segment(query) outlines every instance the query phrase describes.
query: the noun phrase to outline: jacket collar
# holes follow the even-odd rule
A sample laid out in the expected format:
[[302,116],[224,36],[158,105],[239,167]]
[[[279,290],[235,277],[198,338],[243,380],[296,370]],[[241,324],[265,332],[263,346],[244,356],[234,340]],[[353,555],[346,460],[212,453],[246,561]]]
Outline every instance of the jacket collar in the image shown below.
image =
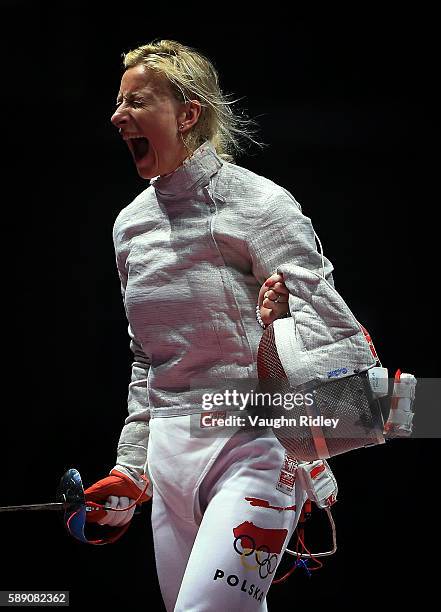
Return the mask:
[[192,156],[184,160],[183,164],[169,174],[155,177],[150,180],[150,185],[152,185],[159,196],[179,197],[202,186],[208,185],[211,177],[218,172],[219,168],[223,165],[222,159],[217,155],[215,147],[211,142],[207,140],[194,152]]

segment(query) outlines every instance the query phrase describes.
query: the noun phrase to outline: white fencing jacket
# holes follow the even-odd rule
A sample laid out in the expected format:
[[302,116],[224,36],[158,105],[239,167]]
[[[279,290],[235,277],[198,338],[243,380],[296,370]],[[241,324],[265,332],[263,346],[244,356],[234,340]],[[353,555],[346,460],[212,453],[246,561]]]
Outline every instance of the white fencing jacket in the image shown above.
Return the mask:
[[[200,377],[216,386],[220,380],[250,378],[257,380],[256,355],[262,331],[254,315],[260,287],[271,274],[282,266],[288,291],[290,265],[322,272],[322,259],[317,251],[311,219],[302,214],[300,206],[289,192],[270,180],[220,158],[208,140],[173,173],[152,179],[149,186],[119,213],[114,225],[114,246],[134,358],[128,396],[128,413],[118,444],[116,468],[133,476],[147,472],[146,459],[150,417],[184,415],[202,411]],[[325,274],[332,284],[332,264],[324,258]]]

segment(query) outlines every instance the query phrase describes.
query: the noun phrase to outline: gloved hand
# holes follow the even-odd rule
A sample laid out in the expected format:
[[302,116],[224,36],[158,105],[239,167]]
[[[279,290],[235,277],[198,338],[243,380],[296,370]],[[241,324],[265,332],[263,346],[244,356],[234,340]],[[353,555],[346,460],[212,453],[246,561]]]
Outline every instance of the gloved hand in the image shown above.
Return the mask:
[[[140,488],[130,477],[115,469],[110,472],[111,475],[99,481],[92,485],[84,491],[86,502],[97,502],[102,503],[105,501],[105,506],[120,509],[124,509],[134,502],[138,498],[148,481],[147,476],[140,476],[144,487]],[[102,525],[117,526],[121,526],[130,521],[136,508],[134,507],[126,512],[107,512],[102,509],[87,512],[86,517],[86,522],[91,523],[97,522]],[[138,505],[152,498],[144,492],[136,504]]]
[[[95,521],[101,525],[106,525],[114,527],[117,526],[122,526],[128,523],[132,519],[135,509],[135,505],[131,509],[124,512],[105,512],[105,516],[101,519]],[[134,503],[135,500],[124,496],[120,497],[114,496],[109,496],[104,504],[106,507],[110,507],[116,509],[123,509]]]

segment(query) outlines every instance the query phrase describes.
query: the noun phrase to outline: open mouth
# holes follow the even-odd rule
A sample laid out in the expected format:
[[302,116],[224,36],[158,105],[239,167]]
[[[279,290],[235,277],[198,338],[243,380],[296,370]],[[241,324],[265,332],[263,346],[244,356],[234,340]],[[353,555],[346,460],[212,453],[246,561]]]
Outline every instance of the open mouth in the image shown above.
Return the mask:
[[143,137],[133,138],[131,140],[133,154],[135,158],[136,162],[138,162],[145,156],[146,156],[149,150],[149,143],[148,139]]

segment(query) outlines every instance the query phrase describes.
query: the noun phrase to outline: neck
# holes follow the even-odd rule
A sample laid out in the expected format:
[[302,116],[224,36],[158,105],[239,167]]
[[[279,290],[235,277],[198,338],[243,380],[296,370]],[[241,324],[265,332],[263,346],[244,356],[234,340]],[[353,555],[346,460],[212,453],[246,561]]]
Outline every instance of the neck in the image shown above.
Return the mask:
[[173,170],[170,171],[160,175],[160,177],[163,177],[171,175],[174,172],[179,168],[184,165],[184,164],[191,156],[187,154],[186,155],[186,156],[175,166]]

